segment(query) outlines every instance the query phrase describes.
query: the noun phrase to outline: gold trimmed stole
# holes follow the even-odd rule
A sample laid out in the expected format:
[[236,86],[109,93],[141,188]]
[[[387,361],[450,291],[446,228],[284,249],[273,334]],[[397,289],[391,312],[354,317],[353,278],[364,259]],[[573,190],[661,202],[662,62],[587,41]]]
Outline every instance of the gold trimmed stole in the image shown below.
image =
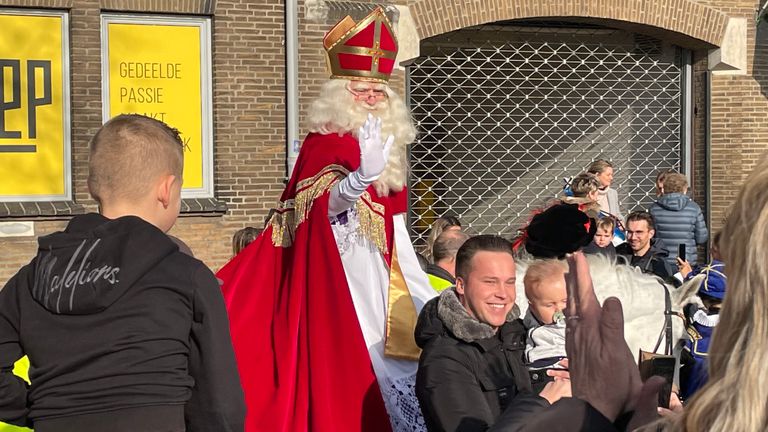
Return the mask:
[[401,268],[399,262],[395,239],[393,239],[388,296],[385,348],[384,352],[386,356],[400,359],[417,361],[422,350],[416,345],[414,333],[417,319],[416,309]]

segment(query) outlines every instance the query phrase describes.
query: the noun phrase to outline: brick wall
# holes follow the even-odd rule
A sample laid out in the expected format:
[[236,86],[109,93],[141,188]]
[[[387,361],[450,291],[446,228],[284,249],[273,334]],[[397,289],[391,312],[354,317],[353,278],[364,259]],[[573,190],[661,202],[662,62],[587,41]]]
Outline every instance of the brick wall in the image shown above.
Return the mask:
[[754,1],[719,1],[712,4],[732,16],[746,18],[748,23],[747,74],[738,76],[723,76],[713,75],[711,85],[712,90],[711,141],[712,190],[711,217],[713,227],[720,227],[741,185],[768,148],[768,97],[768,62],[766,44],[768,40],[767,28],[763,27],[758,35],[753,24],[755,12],[759,5]]
[[[283,3],[267,0],[191,1],[153,0],[0,0],[0,7],[34,7],[70,9],[71,45],[72,158],[74,199],[91,211],[95,208],[86,190],[87,140],[101,124],[100,53],[99,17],[102,10],[212,15],[213,74],[214,160],[216,196],[230,208],[225,215],[181,216],[172,233],[187,242],[199,258],[216,270],[229,258],[231,234],[245,225],[261,226],[269,208],[275,204],[283,187],[285,164],[284,63],[283,40]],[[661,0],[650,2],[639,0],[570,1],[540,0],[402,0],[376,2],[409,4],[421,37],[426,37],[465,26],[527,16],[590,16],[602,18],[598,21],[649,33],[694,49],[694,86],[700,90],[707,78],[706,46],[717,43],[728,16],[747,17],[749,30],[749,71],[743,76],[713,76],[711,83],[711,179],[705,173],[706,100],[702,92],[696,92],[697,113],[694,122],[694,196],[703,203],[705,186],[711,187],[712,201],[709,206],[714,227],[718,227],[739,186],[764,151],[768,140],[767,116],[768,62],[766,58],[766,30],[756,35],[751,20],[758,5],[756,0]],[[351,4],[341,1],[299,0],[300,70],[299,92],[302,117],[326,75],[320,39],[348,4],[351,11],[374,2],[364,1]],[[32,257],[35,249],[34,238],[0,238],[0,285]],[[61,229],[67,218],[34,219],[38,236]],[[329,15],[307,17],[305,5],[323,3],[330,7]],[[396,71],[391,85],[402,93],[404,86],[404,72]],[[306,122],[300,123],[300,136],[307,132]],[[652,2],[650,9],[641,6]]]
[[427,37],[465,27],[494,21],[524,18],[555,17],[591,17],[596,20],[606,20],[642,24],[645,32],[655,32],[659,29],[674,31],[677,35],[667,34],[667,38],[694,39],[714,44],[718,44],[728,16],[717,8],[711,7],[703,2],[692,0],[655,0],[651,2],[643,0],[574,0],[565,2],[560,0],[514,0],[510,1],[474,0],[411,0],[410,3],[421,37]]
[[[88,154],[87,147],[88,140],[101,124],[101,74],[100,11],[111,11],[198,14],[212,14],[214,158],[216,197],[228,204],[229,210],[224,216],[182,216],[171,232],[188,243],[197,256],[215,270],[226,262],[231,254],[231,236],[236,230],[248,225],[261,226],[269,208],[276,202],[283,187],[285,168],[285,146],[283,20],[283,3],[266,0],[207,1],[143,0],[47,0],[3,1],[0,6],[23,7],[65,8],[70,10],[73,197],[91,211],[95,211],[95,205],[88,195],[86,183]],[[35,238],[0,238],[0,284],[4,284],[9,277],[33,256],[35,249]],[[63,229],[68,219],[48,220],[29,218],[34,221],[37,236]]]

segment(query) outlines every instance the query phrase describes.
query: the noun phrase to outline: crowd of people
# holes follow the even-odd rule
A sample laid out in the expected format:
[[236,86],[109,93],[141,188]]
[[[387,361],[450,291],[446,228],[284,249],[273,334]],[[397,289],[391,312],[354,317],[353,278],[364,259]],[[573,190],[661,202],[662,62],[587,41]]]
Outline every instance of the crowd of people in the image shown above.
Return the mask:
[[[323,42],[332,76],[309,111],[310,133],[304,141],[294,172],[265,227],[240,229],[233,238],[233,259],[214,275],[180,240],[167,235],[179,214],[183,152],[177,131],[159,121],[139,115],[121,115],[107,122],[91,140],[88,185],[100,212],[74,217],[64,231],[39,238],[39,253],[0,290],[0,420],[44,432],[139,431],[615,431],[619,430],[756,431],[768,429],[766,366],[761,355],[768,343],[765,313],[768,302],[765,246],[768,242],[768,160],[760,164],[744,185],[722,230],[714,236],[710,261],[700,264],[696,247],[709,241],[701,210],[688,196],[685,175],[663,171],[657,179],[658,198],[650,209],[622,215],[611,162],[599,159],[571,180],[564,194],[534,215],[515,240],[493,235],[470,235],[457,217],[445,216],[434,223],[424,249],[414,249],[407,227],[407,147],[417,133],[403,100],[387,86],[398,44],[386,15],[379,8],[358,23],[347,16],[327,33]],[[664,327],[656,347],[640,347],[654,355],[663,339],[680,364],[679,377],[651,377],[642,382],[632,341],[638,332],[655,339],[658,328],[628,325],[634,312]],[[674,306],[682,305],[687,337],[673,340]],[[32,365],[29,384],[12,372],[14,363],[26,355]],[[659,406],[659,393],[671,383],[668,406]],[[638,303],[641,294],[659,298],[658,307]]]

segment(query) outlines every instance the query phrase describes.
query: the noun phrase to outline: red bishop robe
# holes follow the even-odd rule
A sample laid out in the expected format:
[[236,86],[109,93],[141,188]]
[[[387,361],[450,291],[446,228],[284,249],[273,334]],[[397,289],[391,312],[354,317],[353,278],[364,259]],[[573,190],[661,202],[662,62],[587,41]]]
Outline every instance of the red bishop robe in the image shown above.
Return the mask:
[[[359,167],[359,142],[352,136],[310,134],[304,142],[293,174],[282,195],[280,205],[259,237],[218,272],[229,314],[231,332],[247,406],[246,432],[316,431],[330,431],[391,431],[391,427],[358,320],[328,216],[329,190],[350,172]],[[363,234],[377,246],[389,264],[393,239],[392,215],[407,211],[406,190],[380,198],[371,186],[355,204]]]

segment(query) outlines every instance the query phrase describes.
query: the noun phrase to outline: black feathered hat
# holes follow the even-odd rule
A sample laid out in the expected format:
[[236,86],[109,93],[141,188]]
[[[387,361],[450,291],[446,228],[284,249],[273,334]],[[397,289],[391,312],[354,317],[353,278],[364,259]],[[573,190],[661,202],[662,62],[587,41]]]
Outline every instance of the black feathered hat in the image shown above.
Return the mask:
[[566,254],[574,252],[587,245],[592,241],[597,229],[597,222],[579,209],[577,205],[567,204],[557,204],[534,216],[526,229],[525,238],[525,250],[536,258],[563,258]]

